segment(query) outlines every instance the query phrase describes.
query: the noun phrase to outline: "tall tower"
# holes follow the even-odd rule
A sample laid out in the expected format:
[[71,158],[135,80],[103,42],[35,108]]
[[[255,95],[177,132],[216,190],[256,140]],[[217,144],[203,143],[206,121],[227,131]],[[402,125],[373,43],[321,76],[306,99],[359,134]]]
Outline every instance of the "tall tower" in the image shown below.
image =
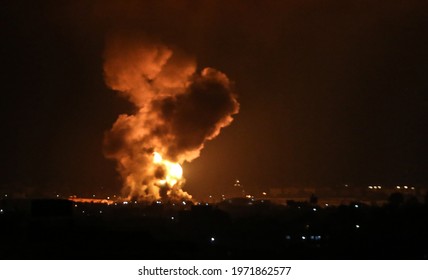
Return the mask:
[[246,193],[243,185],[241,184],[239,179],[236,179],[234,185],[235,188],[239,190],[239,192],[243,195],[241,196],[246,197]]

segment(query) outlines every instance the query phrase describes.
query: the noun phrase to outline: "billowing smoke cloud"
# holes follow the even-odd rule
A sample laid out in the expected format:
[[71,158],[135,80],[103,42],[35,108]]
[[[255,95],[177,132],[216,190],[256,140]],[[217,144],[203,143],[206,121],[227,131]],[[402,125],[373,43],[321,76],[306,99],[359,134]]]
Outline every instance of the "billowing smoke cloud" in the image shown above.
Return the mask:
[[181,189],[184,179],[181,175],[181,164],[185,161],[189,162],[198,157],[205,142],[217,136],[221,129],[232,122],[232,115],[238,113],[239,106],[230,81],[225,74],[212,68],[205,68],[198,74],[195,59],[162,44],[150,42],[146,39],[133,39],[121,37],[113,37],[107,43],[105,54],[104,72],[107,85],[129,99],[136,107],[135,113],[130,115],[124,114],[120,115],[111,129],[106,133],[104,141],[104,152],[106,157],[117,161],[117,167],[123,179],[125,195],[134,198],[149,200],[162,199],[188,199],[192,197]]

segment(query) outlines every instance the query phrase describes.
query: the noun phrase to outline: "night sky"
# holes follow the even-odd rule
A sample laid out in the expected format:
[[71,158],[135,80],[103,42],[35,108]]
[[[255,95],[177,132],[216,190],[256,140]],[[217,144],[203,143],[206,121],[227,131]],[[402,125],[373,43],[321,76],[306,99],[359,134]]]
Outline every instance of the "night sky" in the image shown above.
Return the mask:
[[37,192],[59,189],[75,193],[97,192],[102,188],[105,193],[120,192],[121,180],[115,169],[115,162],[104,157],[102,144],[105,132],[111,128],[118,115],[134,110],[133,105],[106,85],[103,74],[103,56],[106,38],[113,33],[130,32],[136,36],[150,37],[181,50],[195,58],[199,69],[213,67],[223,72],[233,81],[241,108],[231,125],[223,129],[218,137],[206,144],[199,158],[183,166],[187,182],[184,189],[197,198],[228,193],[237,178],[250,190],[260,190],[272,187],[338,186],[342,184],[407,184],[428,185],[428,153],[428,1],[364,1],[320,0],[297,1],[72,1],[4,1],[1,10],[1,115],[1,191],[27,189]]

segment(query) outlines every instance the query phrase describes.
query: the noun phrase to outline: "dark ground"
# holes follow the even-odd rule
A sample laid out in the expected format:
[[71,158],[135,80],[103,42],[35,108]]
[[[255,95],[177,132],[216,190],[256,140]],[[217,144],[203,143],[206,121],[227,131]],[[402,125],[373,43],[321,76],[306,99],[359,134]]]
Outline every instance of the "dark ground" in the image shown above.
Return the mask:
[[289,202],[287,206],[273,204],[268,201],[254,201],[243,199],[226,200],[220,204],[192,206],[180,204],[174,205],[168,203],[147,205],[137,204],[120,205],[90,204],[79,204],[66,200],[17,199],[0,200],[1,209],[0,220],[1,259],[428,259],[428,205],[409,200],[405,201],[399,196],[391,196],[389,204],[381,207],[355,203],[345,206],[321,208],[310,203]]

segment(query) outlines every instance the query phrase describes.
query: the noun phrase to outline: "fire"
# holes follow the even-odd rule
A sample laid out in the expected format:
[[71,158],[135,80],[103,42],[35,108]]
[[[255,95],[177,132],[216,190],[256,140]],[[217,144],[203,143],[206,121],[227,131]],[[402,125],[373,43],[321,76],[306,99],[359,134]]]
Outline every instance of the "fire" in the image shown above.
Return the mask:
[[167,185],[172,188],[173,187],[179,182],[182,180],[183,172],[183,170],[180,164],[165,160],[163,158],[159,153],[155,152],[153,154],[153,163],[156,165],[165,169],[165,174],[162,178],[157,181],[158,186],[163,186]]
[[161,155],[159,153],[155,152],[154,151],[153,158],[153,163],[158,164],[160,164],[162,161],[163,160]]
[[183,190],[185,181],[181,164],[192,161],[199,156],[206,142],[216,137],[223,127],[228,126],[233,120],[233,115],[238,113],[239,105],[232,83],[224,73],[210,67],[204,68],[198,73],[195,58],[162,44],[145,39],[117,34],[108,39],[105,52],[104,74],[106,85],[128,99],[136,107],[132,114],[120,114],[110,130],[106,132],[104,140],[104,153],[106,157],[117,161],[117,169],[123,180],[123,196],[130,199],[150,201],[166,200],[173,201],[191,200],[192,196]]

